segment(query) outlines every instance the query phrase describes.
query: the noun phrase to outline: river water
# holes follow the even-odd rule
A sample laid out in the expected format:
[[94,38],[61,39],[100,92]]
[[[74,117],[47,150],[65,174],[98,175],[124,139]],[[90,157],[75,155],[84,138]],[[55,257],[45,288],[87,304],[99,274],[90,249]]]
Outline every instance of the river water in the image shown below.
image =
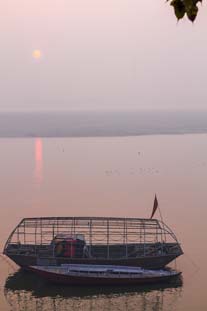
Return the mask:
[[160,208],[165,222],[173,229],[182,245],[185,254],[178,259],[174,265],[183,272],[183,279],[165,286],[158,284],[152,287],[96,288],[64,287],[47,284],[34,275],[21,272],[16,265],[0,257],[0,310],[7,311],[34,310],[49,311],[60,310],[77,310],[81,311],[96,310],[120,310],[135,311],[156,310],[184,310],[207,310],[206,289],[207,270],[206,265],[207,254],[206,243],[207,193],[206,189],[207,179],[207,134],[189,134],[187,135],[158,135],[130,137],[64,138],[18,138],[0,139],[0,148],[1,152],[0,167],[1,176],[0,181],[0,245],[2,250],[7,238],[11,231],[23,217],[48,216],[109,216],[132,217],[150,217],[155,193],[157,194]]

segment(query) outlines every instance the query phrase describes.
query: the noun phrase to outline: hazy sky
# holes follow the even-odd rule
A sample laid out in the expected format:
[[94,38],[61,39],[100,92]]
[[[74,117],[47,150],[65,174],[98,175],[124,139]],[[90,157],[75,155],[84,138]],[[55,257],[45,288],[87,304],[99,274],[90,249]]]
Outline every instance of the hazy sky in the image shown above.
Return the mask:
[[206,88],[207,74],[207,41],[206,37],[207,21],[206,1],[201,8],[197,19],[194,25],[186,20],[177,23],[171,7],[163,0],[50,0],[1,0],[0,9],[0,48],[1,52],[0,63],[1,98],[0,105],[0,111],[88,109],[131,108],[205,108],[207,101],[207,92]]

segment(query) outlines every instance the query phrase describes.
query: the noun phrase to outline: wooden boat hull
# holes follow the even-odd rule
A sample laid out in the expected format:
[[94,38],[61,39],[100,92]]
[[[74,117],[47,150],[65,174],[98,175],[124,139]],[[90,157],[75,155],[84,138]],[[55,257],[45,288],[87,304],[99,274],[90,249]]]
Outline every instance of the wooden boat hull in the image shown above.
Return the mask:
[[173,279],[177,278],[181,273],[182,272],[177,272],[176,274],[155,276],[147,277],[131,277],[123,278],[119,277],[115,278],[107,276],[108,277],[98,277],[66,275],[52,272],[45,271],[31,267],[30,266],[30,270],[50,282],[58,284],[69,285],[88,285],[126,285],[141,284],[139,285],[146,284],[150,284],[162,282],[168,282]]
[[145,257],[132,258],[120,259],[106,259],[72,258],[55,258],[51,259],[46,257],[39,259],[35,256],[27,256],[19,254],[7,254],[8,257],[23,269],[30,269],[29,266],[42,265],[47,265],[76,264],[87,264],[114,265],[131,266],[135,266],[140,267],[146,269],[161,269],[163,268],[177,257],[176,255],[153,256]]

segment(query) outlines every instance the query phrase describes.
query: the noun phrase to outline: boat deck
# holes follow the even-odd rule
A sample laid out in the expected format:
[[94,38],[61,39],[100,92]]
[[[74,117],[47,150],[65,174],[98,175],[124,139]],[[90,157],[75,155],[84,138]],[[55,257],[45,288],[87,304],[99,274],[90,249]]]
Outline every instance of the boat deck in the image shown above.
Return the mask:
[[109,278],[107,277],[119,278],[138,277],[142,278],[147,277],[158,277],[165,276],[176,275],[180,272],[173,270],[149,270],[143,269],[139,267],[121,266],[109,265],[90,265],[66,264],[59,266],[32,266],[31,268],[37,269],[44,272],[49,272],[57,274],[76,276],[84,277],[102,277]]
[[152,283],[168,281],[178,276],[182,273],[172,270],[148,270],[137,267],[122,266],[108,265],[63,265],[59,267],[45,266],[31,266],[30,270],[42,277],[48,281],[55,283],[79,285],[114,285],[139,284]]
[[147,268],[161,268],[183,253],[180,245],[176,237],[170,228],[160,220],[154,219],[130,218],[96,217],[45,217],[41,218],[24,218],[11,233],[4,247],[4,254],[8,256],[18,264],[23,267],[30,266],[34,266],[45,259],[49,262],[56,261],[58,265],[65,263],[75,263],[102,264],[118,264],[140,266]]

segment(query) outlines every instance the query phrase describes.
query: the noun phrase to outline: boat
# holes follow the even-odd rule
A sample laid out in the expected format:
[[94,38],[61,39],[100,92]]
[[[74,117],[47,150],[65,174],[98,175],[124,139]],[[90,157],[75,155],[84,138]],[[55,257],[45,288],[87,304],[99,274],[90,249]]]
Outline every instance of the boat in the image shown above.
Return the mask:
[[140,267],[146,269],[161,269],[179,256],[183,254],[181,246],[172,230],[161,220],[150,218],[127,218],[105,217],[42,217],[38,218],[23,218],[11,233],[5,245],[3,252],[6,255],[18,265],[24,269],[30,269],[30,266],[59,266],[62,264],[77,264],[110,265],[133,266]]
[[30,270],[34,272],[46,280],[54,283],[74,285],[122,285],[154,283],[162,282],[171,280],[173,278],[177,277],[182,273],[174,270],[148,270],[137,267],[126,266],[104,265],[65,264],[60,266],[31,266]]

